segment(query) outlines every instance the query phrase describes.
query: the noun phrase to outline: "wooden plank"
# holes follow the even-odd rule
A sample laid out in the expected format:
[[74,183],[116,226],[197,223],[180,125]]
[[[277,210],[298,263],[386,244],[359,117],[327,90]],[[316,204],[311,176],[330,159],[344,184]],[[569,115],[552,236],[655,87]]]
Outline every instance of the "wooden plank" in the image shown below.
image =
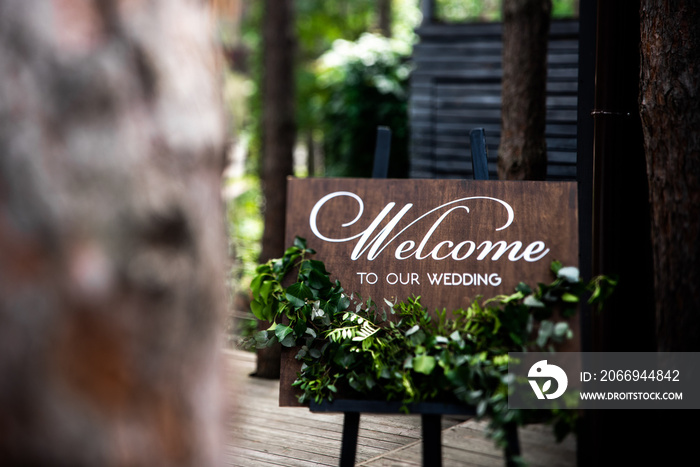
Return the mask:
[[[277,407],[278,381],[248,377],[255,367],[254,354],[237,351],[224,352],[227,359],[229,400],[231,407],[227,409],[227,443],[224,463],[231,466],[247,466],[268,465],[279,466],[338,465],[342,427],[342,414],[314,414],[303,408]],[[417,442],[420,438],[420,416],[393,415],[377,416],[368,415],[361,418],[358,442],[358,461],[369,459],[411,443]],[[445,429],[460,423],[461,419],[444,418],[442,425]]]
[[[495,446],[494,442],[485,437],[486,422],[473,420],[456,426],[443,432],[443,466],[461,466],[459,465],[501,467],[504,461],[501,451]],[[543,466],[572,467],[576,465],[576,447],[574,438],[565,439],[561,444],[556,443],[551,432],[551,427],[543,425],[533,425],[518,429],[521,441],[522,454],[531,467]],[[359,464],[368,467],[375,467],[389,465],[417,465],[416,460],[420,458],[420,443],[413,443],[403,448]]]
[[[290,458],[287,456],[282,456],[277,454],[265,452],[258,448],[250,448],[234,447],[229,452],[225,461],[226,466],[241,467],[253,467],[276,466],[288,467],[297,466],[301,467],[308,465],[308,461]],[[327,465],[336,465],[336,463],[332,463]]]
[[[319,452],[314,452],[313,445],[308,452],[290,447],[289,440],[278,437],[271,438],[263,445],[255,441],[246,440],[240,437],[236,437],[237,449],[241,448],[258,453],[258,455],[269,455],[269,456],[282,461],[283,465],[304,467],[310,464],[332,466],[337,465],[337,456],[332,454],[327,455],[320,453],[321,448],[326,452],[333,453],[340,449],[340,441],[335,448],[329,451],[322,446],[318,448]],[[305,445],[313,443],[313,438],[307,438]],[[367,455],[363,451],[362,455]]]

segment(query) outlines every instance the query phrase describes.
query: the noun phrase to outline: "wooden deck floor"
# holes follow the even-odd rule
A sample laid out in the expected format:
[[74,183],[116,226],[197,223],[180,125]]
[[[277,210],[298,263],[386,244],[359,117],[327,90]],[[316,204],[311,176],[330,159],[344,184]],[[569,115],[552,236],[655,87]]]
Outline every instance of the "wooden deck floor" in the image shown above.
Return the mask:
[[[343,420],[343,414],[326,414],[312,413],[307,408],[278,407],[279,382],[250,377],[255,368],[255,354],[226,350],[231,409],[227,421],[227,442],[226,465],[239,467],[276,466],[337,466],[339,462]],[[416,415],[362,415],[357,450],[356,465],[369,467],[422,466],[420,417]],[[471,466],[505,466],[502,454],[483,434],[486,423],[462,418],[442,417],[442,453],[444,467]],[[560,444],[555,443],[549,426],[529,426],[519,430],[522,454],[531,467],[568,467],[576,465],[576,444],[574,437],[569,437]]]

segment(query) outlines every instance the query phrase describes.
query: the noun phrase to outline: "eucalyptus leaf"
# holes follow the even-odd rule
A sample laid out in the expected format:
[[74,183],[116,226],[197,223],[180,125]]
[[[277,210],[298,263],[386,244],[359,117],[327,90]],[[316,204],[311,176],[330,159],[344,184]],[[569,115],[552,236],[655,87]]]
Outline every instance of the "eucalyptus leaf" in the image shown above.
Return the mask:
[[564,322],[560,322],[555,324],[553,330],[553,334],[558,337],[562,337],[566,335],[568,330],[569,330],[569,326],[568,323]]
[[284,339],[280,341],[281,345],[285,347],[293,347],[295,344],[295,339],[293,335],[289,333]]
[[570,266],[568,267],[563,267],[556,273],[558,277],[562,278],[571,283],[575,283],[579,282],[580,278],[580,274],[579,269],[575,267]]
[[540,327],[538,333],[537,342],[536,340],[538,346],[543,347],[546,345],[547,341],[552,335],[553,331],[553,326],[554,328],[552,321],[544,320],[540,323]]
[[478,417],[482,417],[486,414],[487,404],[486,400],[480,400],[477,405],[477,407],[476,412]]
[[534,295],[529,295],[524,299],[523,304],[530,307],[537,308],[544,308],[545,304],[541,301],[533,296]]
[[254,336],[254,340],[258,343],[266,343],[268,339],[268,335],[267,331],[258,331]]

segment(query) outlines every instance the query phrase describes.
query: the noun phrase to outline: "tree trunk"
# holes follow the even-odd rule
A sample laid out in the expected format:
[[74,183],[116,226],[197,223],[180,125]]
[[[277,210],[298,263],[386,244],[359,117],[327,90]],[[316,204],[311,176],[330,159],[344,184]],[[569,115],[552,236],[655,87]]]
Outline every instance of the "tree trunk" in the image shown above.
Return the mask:
[[700,241],[700,108],[700,6],[696,1],[682,0],[672,2],[645,0],[641,4],[641,57],[640,110],[643,126],[651,209],[656,313],[657,321],[657,345],[659,351],[700,351]]
[[[260,262],[264,262],[270,259],[282,256],[287,246],[285,245],[286,183],[287,177],[293,174],[293,153],[296,136],[294,101],[295,90],[294,67],[295,43],[293,31],[293,4],[291,0],[265,0],[263,26],[264,39],[263,62],[263,157],[262,184],[265,201],[264,214],[264,229]],[[279,378],[280,356],[280,346],[271,347],[257,351],[257,366],[255,376],[266,378]],[[270,324],[261,323],[260,327],[265,330]]]
[[546,106],[547,49],[551,10],[551,0],[503,0],[503,69],[501,105],[501,120],[502,126],[498,162],[498,179],[521,180],[545,180],[547,165],[545,130]]
[[225,130],[208,14],[195,1],[157,0],[134,2],[34,1],[0,3],[0,457],[2,466],[220,466],[221,424],[220,336],[225,300],[226,245],[220,194]]
[[383,36],[388,37],[392,37],[392,13],[391,0],[378,0],[377,9],[378,7],[378,21],[379,31]]

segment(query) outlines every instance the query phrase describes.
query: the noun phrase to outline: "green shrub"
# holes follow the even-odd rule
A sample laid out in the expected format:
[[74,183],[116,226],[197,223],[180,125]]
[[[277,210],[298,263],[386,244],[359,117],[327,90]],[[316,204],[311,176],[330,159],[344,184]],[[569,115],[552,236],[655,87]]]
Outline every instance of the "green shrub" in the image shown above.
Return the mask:
[[319,114],[323,136],[323,147],[326,163],[326,175],[334,176],[370,177],[372,172],[377,126],[388,126],[392,132],[390,178],[403,178],[407,176],[409,131],[408,124],[408,85],[410,70],[409,58],[412,46],[406,42],[367,33],[354,42],[342,40],[335,41],[333,48],[318,59],[317,80],[320,90]]

